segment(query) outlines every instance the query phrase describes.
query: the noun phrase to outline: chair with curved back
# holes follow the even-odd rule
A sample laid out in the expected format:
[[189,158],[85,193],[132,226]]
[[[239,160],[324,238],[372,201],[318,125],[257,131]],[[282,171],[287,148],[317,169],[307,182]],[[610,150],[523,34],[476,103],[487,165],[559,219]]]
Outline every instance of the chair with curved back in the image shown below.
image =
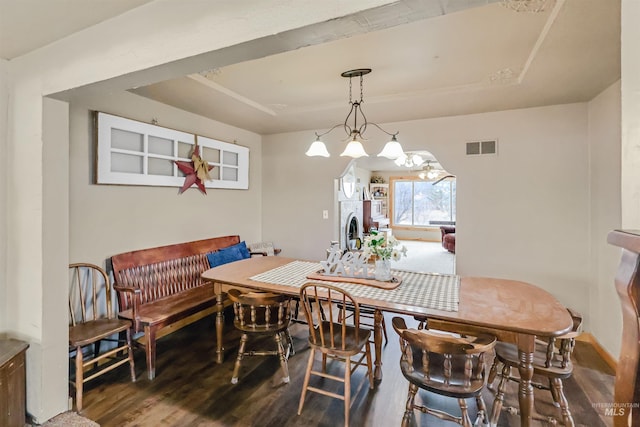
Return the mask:
[[[568,378],[572,375],[573,366],[571,360],[571,355],[575,346],[575,338],[581,333],[582,315],[567,308],[573,320],[573,327],[571,332],[555,338],[543,339],[537,338],[533,361],[534,375],[538,375],[546,378],[549,384],[533,383],[534,388],[549,390],[555,406],[560,408],[562,425],[569,426],[574,426],[573,418],[570,412],[568,403],[563,391],[563,385],[562,380]],[[503,404],[506,384],[508,380],[519,382],[519,378],[511,376],[511,367],[517,369],[520,363],[517,348],[514,344],[499,342],[495,348],[495,358],[489,374],[488,381],[490,388],[496,377],[500,375],[500,380],[496,391],[496,395],[492,409],[491,420],[492,426],[497,423]],[[537,417],[542,420],[557,423],[553,417]]]
[[[462,337],[426,329],[408,329],[403,318],[395,316],[392,320],[393,328],[400,337],[401,358],[400,367],[404,376],[409,382],[409,388],[405,411],[402,422],[403,427],[409,426],[413,410],[419,410],[424,413],[468,427],[472,426],[468,411],[467,399],[475,398],[478,409],[476,423],[481,419],[486,425],[488,418],[486,407],[481,394],[485,384],[485,354],[491,350],[496,342],[496,337],[486,334],[481,334],[476,337],[468,336]],[[460,407],[461,415],[457,416],[442,410],[415,403],[415,396],[420,388],[436,394],[456,398]]]
[[[367,371],[357,388],[355,394],[359,392],[367,378],[370,389],[374,388],[370,340],[371,330],[360,328],[360,310],[359,305],[349,293],[329,284],[307,283],[300,289],[300,300],[302,301],[309,328],[309,342],[311,349],[305,375],[298,411],[298,415],[301,414],[307,391],[313,392],[340,399],[344,401],[344,412],[345,426],[349,426],[349,415],[351,403],[351,377],[359,366],[366,366]],[[310,385],[311,375],[334,381],[344,383],[344,393],[341,395]],[[340,377],[327,372],[327,357],[345,363],[344,375]],[[313,369],[316,353],[322,354],[322,367],[320,371]],[[347,317],[345,311],[347,304],[353,307],[352,321],[347,323]],[[324,302],[325,308],[321,309]]]
[[[76,388],[76,408],[79,413],[83,407],[83,387],[84,383],[125,363],[129,363],[131,380],[136,381],[131,336],[131,321],[116,318],[113,305],[110,281],[105,271],[99,266],[87,263],[75,263],[69,265],[69,311],[70,315],[69,334],[69,341],[70,353],[75,353],[75,380],[70,383]],[[100,348],[103,341],[113,343],[102,352]],[[126,334],[126,339],[119,338]],[[90,355],[89,359],[84,357]]]
[[[246,356],[257,356],[278,355],[283,373],[283,383],[290,383],[287,359],[293,347],[288,328],[291,319],[290,298],[283,295],[263,292],[251,292],[243,293],[237,289],[230,289],[227,296],[233,302],[234,318],[234,326],[242,332],[239,349],[232,376],[231,383],[236,385],[242,360]],[[276,343],[276,350],[245,351],[249,335],[272,335]],[[288,346],[286,351],[283,342],[283,337]]]

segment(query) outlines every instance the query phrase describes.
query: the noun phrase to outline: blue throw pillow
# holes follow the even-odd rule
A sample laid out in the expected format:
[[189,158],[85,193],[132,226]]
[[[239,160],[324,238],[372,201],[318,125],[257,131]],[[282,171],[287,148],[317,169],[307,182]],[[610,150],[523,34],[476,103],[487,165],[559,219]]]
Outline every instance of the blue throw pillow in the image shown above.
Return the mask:
[[245,241],[242,241],[239,243],[224,249],[238,248],[241,254],[242,254],[243,258],[250,258],[250,253],[249,249],[248,249]]
[[244,241],[240,243],[208,254],[207,253],[207,257],[211,268],[228,263],[248,258],[251,256],[248,250]]

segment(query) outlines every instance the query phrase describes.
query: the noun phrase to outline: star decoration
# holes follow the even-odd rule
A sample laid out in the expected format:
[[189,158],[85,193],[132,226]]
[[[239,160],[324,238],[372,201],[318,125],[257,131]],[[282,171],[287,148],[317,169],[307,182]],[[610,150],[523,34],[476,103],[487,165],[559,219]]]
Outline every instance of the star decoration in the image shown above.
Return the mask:
[[185,181],[179,192],[180,195],[187,189],[191,187],[194,183],[199,188],[202,193],[206,195],[206,189],[204,185],[204,182],[212,179],[209,173],[214,167],[209,165],[207,161],[202,159],[199,152],[199,147],[196,143],[192,155],[192,162],[179,161],[175,161],[177,166],[185,175]]

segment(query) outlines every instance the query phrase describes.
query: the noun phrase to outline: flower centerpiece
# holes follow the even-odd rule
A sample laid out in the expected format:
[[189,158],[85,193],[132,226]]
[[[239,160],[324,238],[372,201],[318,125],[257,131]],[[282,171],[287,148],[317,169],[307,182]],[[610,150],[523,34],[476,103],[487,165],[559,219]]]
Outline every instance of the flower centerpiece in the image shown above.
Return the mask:
[[390,268],[390,260],[399,261],[402,256],[406,256],[407,248],[398,241],[395,237],[391,236],[387,237],[386,233],[379,233],[375,230],[371,230],[370,235],[364,238],[364,253],[369,256],[376,256],[375,267],[375,280],[386,281],[392,280]]

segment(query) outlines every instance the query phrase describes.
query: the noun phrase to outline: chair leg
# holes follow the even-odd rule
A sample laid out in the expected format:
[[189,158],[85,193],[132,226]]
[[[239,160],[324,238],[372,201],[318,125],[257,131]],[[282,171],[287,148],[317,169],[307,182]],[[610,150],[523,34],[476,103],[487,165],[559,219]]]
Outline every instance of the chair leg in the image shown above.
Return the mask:
[[388,339],[386,327],[384,316],[382,316],[382,319],[381,324],[384,338],[384,342],[385,346],[387,345],[388,341]]
[[374,388],[373,365],[372,360],[371,346],[369,342],[367,342],[366,347],[366,351],[368,375],[370,385],[369,388],[372,389]]
[[409,427],[410,423],[411,416],[413,412],[414,406],[414,402],[415,396],[418,390],[418,386],[414,384],[410,383],[409,386],[408,395],[406,403],[406,408],[403,417],[401,425],[403,427]]
[[310,378],[310,376],[313,365],[315,354],[315,350],[311,349],[309,356],[303,384],[302,389],[301,397],[300,399],[298,411],[298,415],[300,415],[302,410],[305,399],[306,394]]
[[83,357],[82,348],[79,346],[76,347],[75,374],[76,402],[76,408],[77,412],[81,412],[83,407]]
[[99,341],[94,342],[93,348],[94,346],[93,353],[93,358],[96,358],[100,353],[101,340],[97,340]]
[[156,331],[154,327],[144,326],[144,332],[146,339],[146,346],[145,346],[148,377],[149,380],[153,380],[155,377],[155,371],[156,349]]
[[487,425],[489,421],[489,414],[488,416],[486,405],[483,398],[481,394],[476,395],[476,402],[478,409],[479,414],[482,418],[482,424]]
[[[277,347],[278,354],[280,361],[281,366],[283,373],[283,383],[289,383],[290,381],[287,359],[283,344],[281,335],[279,333],[275,335],[275,339]],[[237,377],[236,380],[237,382]]]
[[560,406],[560,399],[558,395],[557,396],[557,391],[554,386],[554,379],[552,378],[548,378],[549,388],[549,390],[551,394],[554,406],[555,406],[559,408]]
[[511,368],[505,364],[503,367],[500,380],[497,391],[495,399],[492,407],[492,411],[490,419],[490,424],[493,426],[497,425],[497,421],[498,421],[503,404],[506,384],[510,375]]
[[246,333],[243,333],[241,337],[238,353],[234,367],[231,382],[233,384],[238,384],[238,377],[239,371],[243,357],[246,344],[248,337]]
[[349,427],[349,417],[351,398],[351,360],[348,356],[345,361],[344,384],[344,411],[345,427]]
[[460,398],[458,401],[461,411],[461,425],[464,427],[472,427],[472,425],[468,412],[468,406],[466,400],[467,399]]
[[562,380],[558,378],[554,378],[552,381],[553,386],[551,387],[554,389],[557,396],[560,407],[564,426],[574,427],[574,422],[565,396],[563,390],[563,385]]
[[284,333],[285,333],[285,337],[288,345],[289,351],[289,356],[292,356],[296,354],[295,351],[294,345],[293,344],[293,340],[290,332],[288,328]]
[[491,390],[493,389],[493,383],[497,374],[498,367],[500,363],[496,356],[493,362],[488,375],[487,382],[487,388]]
[[134,382],[136,381],[135,369],[135,365],[133,353],[132,338],[132,334],[131,329],[127,329],[126,334],[127,347],[129,364],[130,368],[131,381]]

